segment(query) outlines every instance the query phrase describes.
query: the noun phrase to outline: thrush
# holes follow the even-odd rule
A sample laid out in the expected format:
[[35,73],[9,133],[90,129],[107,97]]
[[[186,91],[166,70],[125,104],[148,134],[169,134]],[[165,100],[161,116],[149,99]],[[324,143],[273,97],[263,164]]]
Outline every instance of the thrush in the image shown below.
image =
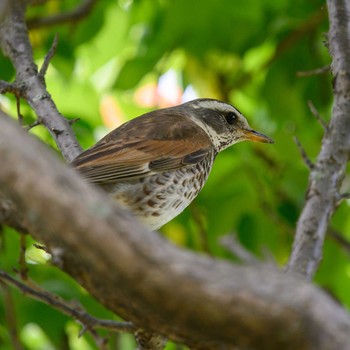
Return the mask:
[[268,143],[273,143],[272,139],[263,134],[253,130],[249,125],[245,117],[235,108],[227,103],[212,99],[197,99],[184,104],[147,113],[127,122],[111,132],[92,147],[81,154],[71,163],[87,180],[104,188],[120,204],[128,209],[142,222],[152,230],[159,228],[182,212],[198,194],[207,180],[217,154],[231,145],[246,140]]

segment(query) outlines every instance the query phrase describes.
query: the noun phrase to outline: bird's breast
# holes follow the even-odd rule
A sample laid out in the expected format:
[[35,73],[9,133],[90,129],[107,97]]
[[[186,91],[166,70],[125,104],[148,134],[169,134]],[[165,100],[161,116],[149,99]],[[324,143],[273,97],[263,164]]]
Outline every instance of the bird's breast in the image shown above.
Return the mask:
[[192,202],[204,185],[209,175],[215,156],[211,154],[196,164],[171,171],[162,172],[158,172],[151,175],[130,181],[121,182],[115,185],[111,191],[113,198],[117,200],[120,204],[129,210],[142,222],[152,230],[156,230],[171,220],[178,215]]

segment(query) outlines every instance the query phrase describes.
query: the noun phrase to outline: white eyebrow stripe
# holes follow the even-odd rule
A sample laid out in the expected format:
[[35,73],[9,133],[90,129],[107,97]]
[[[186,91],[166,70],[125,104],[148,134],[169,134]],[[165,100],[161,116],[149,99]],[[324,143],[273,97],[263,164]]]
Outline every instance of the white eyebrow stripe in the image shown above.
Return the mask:
[[214,100],[206,100],[204,101],[202,100],[198,103],[193,105],[193,108],[197,109],[200,108],[204,108],[220,110],[225,111],[236,111],[236,109],[230,105],[226,103]]

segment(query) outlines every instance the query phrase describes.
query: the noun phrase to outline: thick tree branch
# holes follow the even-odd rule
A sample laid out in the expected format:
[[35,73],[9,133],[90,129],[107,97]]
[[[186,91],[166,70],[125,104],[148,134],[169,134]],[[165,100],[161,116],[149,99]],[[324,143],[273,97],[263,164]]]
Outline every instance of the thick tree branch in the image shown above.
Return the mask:
[[66,168],[39,142],[26,133],[10,119],[0,115],[0,163],[7,165],[0,167],[0,187],[25,215],[27,225],[35,236],[56,253],[55,260],[60,262],[62,268],[83,285],[90,293],[111,310],[132,321],[135,325],[185,343],[211,349],[230,348],[234,345],[243,348],[270,349],[350,349],[350,317],[341,307],[324,293],[294,274],[285,274],[266,266],[236,266],[204,256],[199,256],[175,247],[155,233],[146,230],[132,219],[129,214],[117,208],[103,192],[87,184],[71,169]]
[[15,68],[17,73],[15,85],[23,98],[27,101],[37,114],[38,121],[44,125],[52,135],[66,160],[71,161],[81,152],[81,148],[77,141],[68,121],[59,113],[50,95],[46,89],[44,80],[33,60],[32,53],[32,48],[27,34],[27,30],[24,18],[25,2],[18,0],[12,0],[10,4],[10,10],[5,20],[0,26],[0,44],[3,51],[11,60]]
[[331,26],[330,25],[329,39],[330,51],[333,58],[332,70],[334,77],[334,101],[332,117],[323,139],[322,146],[315,165],[310,174],[308,190],[306,196],[306,201],[297,225],[296,235],[291,256],[288,265],[288,269],[302,274],[311,280],[318,267],[322,256],[323,244],[329,221],[339,202],[339,192],[345,173],[350,153],[350,63],[350,3],[345,0],[328,0],[328,7]]

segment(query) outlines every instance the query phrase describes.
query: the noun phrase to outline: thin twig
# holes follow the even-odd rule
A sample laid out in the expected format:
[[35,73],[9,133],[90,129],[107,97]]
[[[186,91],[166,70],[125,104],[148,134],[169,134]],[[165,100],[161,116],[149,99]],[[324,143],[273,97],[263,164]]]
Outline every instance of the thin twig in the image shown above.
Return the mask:
[[51,46],[45,57],[44,61],[41,67],[39,72],[39,76],[44,79],[44,77],[46,73],[49,66],[50,62],[56,51],[59,37],[58,33],[55,34],[55,35]]
[[339,244],[340,246],[341,247],[349,253],[350,253],[350,242],[345,238],[343,234],[331,228],[327,231],[327,235]]
[[107,350],[108,338],[104,337],[103,337],[94,329],[89,329],[84,325],[82,325],[82,330],[79,332],[78,337],[79,338],[83,336],[88,330],[94,339],[95,342],[98,347],[98,349],[103,350]]
[[346,200],[350,199],[350,192],[346,192],[344,193],[338,192],[335,197],[337,205],[339,205],[345,200]]
[[59,24],[66,23],[75,22],[83,19],[88,16],[97,2],[97,0],[85,0],[74,9],[71,11],[63,13],[59,13],[51,16],[43,17],[34,17],[27,20],[27,25],[29,29],[47,26],[51,26]]
[[316,75],[320,75],[325,73],[329,73],[331,68],[330,64],[327,65],[316,69],[315,69],[307,71],[298,71],[297,74],[298,77],[307,77]]
[[16,100],[16,105],[17,115],[18,121],[20,125],[23,125],[23,116],[20,111],[20,97],[21,97],[23,93],[22,89],[18,87],[18,84],[14,83],[9,83],[5,81],[0,81],[0,93],[3,94],[10,92],[11,93],[15,96]]
[[313,170],[314,169],[314,165],[310,159],[307,155],[305,150],[301,144],[298,138],[295,135],[294,139],[294,143],[295,142],[298,148],[304,162],[309,169],[309,170]]
[[[282,234],[284,232],[291,236],[294,232],[294,227],[287,222],[283,217],[279,215],[274,205],[268,198],[270,198],[272,193],[274,198],[276,197],[281,198],[279,197],[285,198],[289,200],[288,196],[282,189],[277,186],[267,186],[262,182],[261,178],[257,175],[255,171],[251,166],[251,162],[247,161],[249,162],[244,162],[244,171],[246,175],[250,177],[250,183],[254,186],[256,193],[260,193],[257,198],[259,205],[265,214],[281,231]],[[269,157],[264,153],[260,152],[258,149],[254,149],[254,153],[264,162],[268,168],[273,169],[274,173],[279,174],[281,171],[275,161]]]
[[14,95],[16,99],[16,103],[17,117],[20,125],[23,125],[23,116],[20,111],[20,98],[23,94],[23,90],[17,86],[19,85],[15,83],[9,83],[5,81],[0,81],[0,93],[3,94],[10,92]]
[[0,94],[4,94],[8,92],[12,93],[15,96],[16,100],[16,105],[17,115],[18,121],[20,125],[23,125],[23,116],[20,111],[20,96],[21,98],[23,92],[18,86],[16,83],[9,83],[5,81],[0,81]]
[[324,119],[321,116],[311,100],[310,99],[307,103],[309,108],[311,112],[322,126],[325,131],[329,130],[328,129],[328,125]]
[[72,125],[78,122],[78,120],[79,122],[81,118],[77,117],[78,118],[75,118],[68,120],[69,124]]
[[242,245],[238,240],[236,235],[234,234],[230,234],[223,236],[220,240],[220,244],[224,247],[240,260],[244,263],[249,264],[257,264],[259,263],[259,259],[255,256]]
[[9,83],[5,81],[0,80],[0,93],[3,94],[7,93],[8,92],[15,94],[20,91],[19,90],[15,83]]
[[341,194],[341,197],[343,200],[350,199],[350,192],[346,192],[346,193]]
[[41,122],[37,120],[31,124],[26,126],[24,129],[27,131],[28,131],[35,127],[42,124],[41,123]]
[[254,74],[250,73],[246,73],[242,75],[235,83],[235,88],[238,89],[244,86],[253,79],[258,73],[267,69],[282,56],[286,52],[295,46],[297,42],[301,40],[311,33],[314,32],[325,19],[327,17],[327,13],[324,7],[321,7],[313,13],[301,23],[301,25],[297,27],[279,42],[278,42],[274,53],[262,66],[258,68],[258,71],[254,71]]
[[[260,205],[262,209],[275,225],[284,230],[288,235],[292,236],[294,233],[294,227],[288,222],[282,218],[278,215],[276,209],[264,198],[268,197],[264,192],[259,197]],[[350,253],[350,242],[345,239],[343,234],[334,230],[330,228],[327,232],[327,236],[333,239],[339,246],[345,250]],[[245,167],[245,171],[247,175],[251,177],[251,183],[256,187],[256,191],[261,191],[266,187],[261,184],[254,171],[252,171],[250,167]],[[339,195],[339,202],[345,199],[350,199],[350,192]],[[279,189],[278,188],[274,188],[275,191],[277,191],[279,196],[283,196],[288,200],[293,200]],[[265,258],[264,260],[274,260],[269,258],[272,256],[267,251],[268,256],[264,254]]]
[[23,125],[23,115],[21,114],[20,107],[20,97],[18,93],[17,92],[14,94],[16,98],[16,105],[17,115],[18,121],[21,126]]
[[31,281],[31,286],[15,279],[5,271],[0,270],[0,279],[2,282],[12,286],[20,290],[25,294],[35,299],[55,308],[64,314],[69,316],[77,320],[83,324],[85,328],[89,330],[98,328],[116,332],[136,332],[136,327],[130,322],[118,322],[116,321],[99,319],[89,314],[84,310],[70,305],[58,296],[52,294],[40,288],[39,286],[35,285]]

